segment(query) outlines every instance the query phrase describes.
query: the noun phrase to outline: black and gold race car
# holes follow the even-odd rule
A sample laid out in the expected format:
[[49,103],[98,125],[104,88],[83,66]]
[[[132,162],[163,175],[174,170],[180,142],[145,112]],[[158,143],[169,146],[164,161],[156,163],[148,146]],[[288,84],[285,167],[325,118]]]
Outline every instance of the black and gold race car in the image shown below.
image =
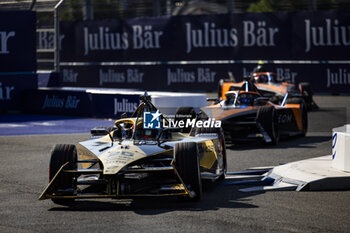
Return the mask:
[[299,97],[294,97],[287,92],[282,99],[280,105],[276,105],[269,100],[269,97],[265,97],[252,81],[251,77],[246,77],[240,86],[233,91],[229,91],[225,92],[225,99],[219,102],[219,99],[210,99],[217,103],[201,108],[201,109],[208,117],[213,118],[222,122],[222,127],[225,133],[225,138],[229,141],[235,143],[252,139],[262,139],[264,143],[271,144],[276,144],[281,136],[305,135],[307,131],[308,122],[306,105],[304,99]]
[[[49,169],[49,183],[40,196],[39,200],[49,199],[58,204],[71,204],[75,199],[86,198],[130,198],[142,196],[183,196],[193,200],[201,200],[202,192],[202,179],[218,180],[224,178],[227,165],[224,135],[221,128],[193,128],[189,135],[176,128],[164,127],[167,120],[150,101],[150,97],[146,94],[140,97],[140,104],[131,117],[117,120],[113,128],[94,128],[90,139],[74,145],[60,144],[55,146],[51,154]],[[151,118],[147,118],[148,124],[145,119],[151,114]]]

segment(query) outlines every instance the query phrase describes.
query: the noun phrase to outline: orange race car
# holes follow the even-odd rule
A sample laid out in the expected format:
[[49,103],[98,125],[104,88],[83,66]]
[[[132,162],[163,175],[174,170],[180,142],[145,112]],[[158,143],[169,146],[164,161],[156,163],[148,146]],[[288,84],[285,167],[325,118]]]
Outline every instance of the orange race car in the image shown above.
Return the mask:
[[210,101],[216,101],[215,104],[201,108],[202,113],[207,117],[217,120],[221,120],[223,130],[224,130],[226,141],[233,142],[246,141],[249,139],[261,139],[268,144],[276,144],[280,136],[306,135],[308,123],[306,106],[303,98],[297,97],[292,97],[287,93],[283,98],[279,106],[271,102],[268,97],[263,97],[262,93],[253,82],[251,78],[247,77],[239,86],[235,84],[235,90],[229,90],[233,86],[225,85],[223,87],[225,94],[223,100],[213,99],[207,99]]
[[[314,109],[318,108],[317,104],[313,101],[313,92],[310,84],[306,82],[302,82],[297,85],[295,83],[287,82],[287,80],[282,82],[277,80],[277,74],[270,72],[259,71],[251,74],[252,82],[253,82],[261,94],[266,97],[269,97],[270,101],[276,104],[281,104],[284,97],[287,93],[290,95],[304,99],[304,101],[308,110]],[[218,95],[219,99],[223,100],[227,99],[225,95],[228,91],[233,91],[237,90],[241,87],[244,82],[240,82],[238,83],[231,80],[223,80],[222,78],[219,82],[219,90]]]

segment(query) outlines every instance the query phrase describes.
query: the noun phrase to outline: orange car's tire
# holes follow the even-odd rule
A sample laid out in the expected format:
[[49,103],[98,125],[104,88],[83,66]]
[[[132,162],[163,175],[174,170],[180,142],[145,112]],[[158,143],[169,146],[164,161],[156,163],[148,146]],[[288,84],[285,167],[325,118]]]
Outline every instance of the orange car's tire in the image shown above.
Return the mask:
[[256,119],[261,125],[267,133],[271,139],[272,141],[266,144],[275,145],[278,143],[279,139],[279,128],[278,117],[276,109],[272,106],[262,106],[258,111]]

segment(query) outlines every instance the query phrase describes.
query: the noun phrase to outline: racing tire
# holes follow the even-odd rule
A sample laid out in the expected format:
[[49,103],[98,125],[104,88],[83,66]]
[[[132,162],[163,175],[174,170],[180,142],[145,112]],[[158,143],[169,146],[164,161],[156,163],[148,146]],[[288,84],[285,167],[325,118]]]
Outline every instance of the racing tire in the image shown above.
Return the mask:
[[313,92],[310,83],[306,82],[303,82],[299,83],[299,90],[301,95],[305,101],[305,104],[310,107],[312,106],[313,100]]
[[[186,123],[186,119],[192,119],[196,118],[196,113],[194,108],[192,107],[178,107],[175,114],[175,121],[179,121],[184,120],[185,124]],[[186,127],[182,129],[181,132],[185,133],[189,133],[191,131],[191,127]],[[184,116],[190,116],[190,118],[186,117]]]
[[226,146],[224,132],[222,128],[206,128],[202,127],[200,128],[196,128],[196,132],[195,134],[196,136],[200,134],[217,134],[219,140],[221,153],[222,153],[223,163],[223,167],[224,173],[219,179],[219,180],[223,180],[227,171],[227,161]]
[[[64,169],[67,170],[73,170],[77,169],[77,151],[75,145],[67,144],[56,144],[51,153],[51,156],[49,168],[49,181],[51,181],[62,166],[63,165],[68,162]],[[76,178],[71,174],[62,173],[56,178],[55,183],[55,189],[68,190],[72,190],[63,194],[67,195],[72,195],[76,189],[74,178]],[[64,205],[68,205],[72,204],[76,200],[72,199],[56,198],[52,198],[52,201],[57,204]]]
[[299,104],[300,106],[301,111],[301,115],[302,127],[301,136],[305,136],[307,132],[308,126],[308,117],[307,108],[304,99],[296,97],[288,99],[287,100],[287,104]]
[[264,141],[264,143],[271,145],[275,145],[278,143],[279,139],[279,128],[278,117],[276,109],[272,106],[263,106],[258,110],[256,119],[258,123],[260,123],[263,128],[269,136],[271,138],[271,142],[268,142],[268,143]]
[[184,143],[179,143],[175,145],[174,150],[174,164],[176,168],[179,175],[189,191],[195,193],[195,196],[190,199],[194,201],[199,201],[202,196],[202,184],[200,172],[200,162],[197,144],[194,142],[186,142]]

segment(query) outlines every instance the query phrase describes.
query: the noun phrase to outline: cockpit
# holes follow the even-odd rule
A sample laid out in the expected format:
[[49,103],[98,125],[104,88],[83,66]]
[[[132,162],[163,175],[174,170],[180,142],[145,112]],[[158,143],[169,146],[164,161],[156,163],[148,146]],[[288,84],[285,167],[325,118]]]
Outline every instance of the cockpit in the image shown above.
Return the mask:
[[252,74],[252,78],[255,83],[277,83],[277,75],[275,73],[269,72],[264,72],[262,73],[254,73]]
[[252,106],[256,104],[257,103],[257,99],[262,97],[259,93],[250,91],[230,91],[225,94],[226,98],[226,99],[222,101],[222,105],[225,106],[243,106],[241,105],[248,106]]
[[243,84],[238,90],[234,91],[230,91],[226,92],[225,97],[226,95],[226,99],[221,102],[222,107],[223,106],[247,106],[260,105],[266,103],[266,98],[263,97],[252,81],[251,77],[245,77],[244,80]]
[[261,95],[255,92],[242,92],[238,95],[236,103],[242,105],[254,105],[256,98],[261,97]]
[[[164,123],[168,120],[162,116],[150,100],[150,96],[146,93],[140,97],[140,103],[138,107],[135,111],[130,118],[124,118],[120,119],[115,122],[115,129],[113,134],[113,138],[118,139],[149,140],[155,140],[160,136],[163,138],[169,138],[168,132],[162,132]],[[150,119],[146,118],[151,124],[146,127],[144,124],[145,118],[145,113],[148,113],[150,115]],[[157,126],[153,127],[155,123]],[[155,116],[155,118],[152,117]]]

